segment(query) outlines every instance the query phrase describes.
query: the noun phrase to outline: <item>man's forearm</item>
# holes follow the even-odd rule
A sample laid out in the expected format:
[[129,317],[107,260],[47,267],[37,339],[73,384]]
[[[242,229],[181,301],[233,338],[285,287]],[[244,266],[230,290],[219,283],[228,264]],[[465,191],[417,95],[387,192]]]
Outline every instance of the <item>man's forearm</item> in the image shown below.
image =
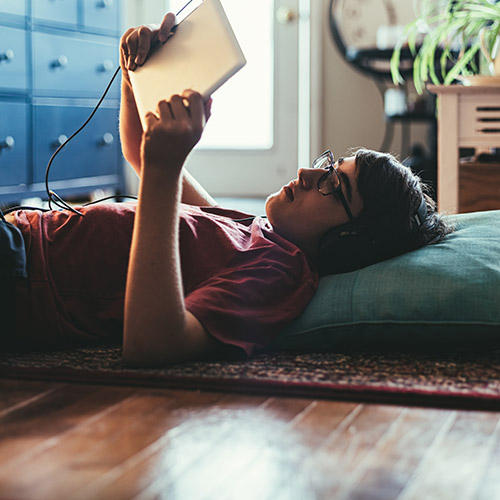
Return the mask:
[[197,206],[213,206],[217,205],[216,201],[211,196],[196,180],[185,168],[183,171],[182,198],[182,203]]
[[176,339],[185,327],[185,308],[180,263],[178,236],[179,215],[180,179],[161,171],[145,169],[142,178],[131,249],[126,289],[124,335],[124,359],[148,362],[168,360],[172,350],[176,348]]
[[122,79],[121,94],[120,117],[120,133],[122,149],[124,157],[131,165],[140,177],[141,172],[141,168],[140,147],[143,130],[132,89],[130,84],[124,76]]

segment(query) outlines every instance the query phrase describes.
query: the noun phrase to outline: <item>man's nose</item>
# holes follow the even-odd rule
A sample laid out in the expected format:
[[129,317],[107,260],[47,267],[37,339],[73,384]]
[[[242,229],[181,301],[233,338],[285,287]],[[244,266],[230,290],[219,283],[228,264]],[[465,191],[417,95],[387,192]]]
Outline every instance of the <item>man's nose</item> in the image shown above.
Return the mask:
[[321,173],[319,169],[307,168],[299,168],[298,173],[298,178],[300,182],[304,189],[310,189],[318,184],[317,182]]

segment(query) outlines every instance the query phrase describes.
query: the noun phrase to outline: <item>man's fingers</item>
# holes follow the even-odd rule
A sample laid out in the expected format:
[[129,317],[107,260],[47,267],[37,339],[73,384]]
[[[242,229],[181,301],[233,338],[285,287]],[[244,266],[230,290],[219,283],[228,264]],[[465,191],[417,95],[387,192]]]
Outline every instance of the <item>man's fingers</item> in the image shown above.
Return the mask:
[[[210,96],[206,102],[203,101],[203,97],[197,92],[190,89],[187,89],[181,94],[191,102],[192,99],[195,104],[197,110],[200,109],[204,115],[206,122],[210,117],[213,100]],[[198,108],[198,102],[202,106]]]
[[130,28],[122,35],[121,42],[121,46],[122,58],[124,65],[128,67],[129,49],[127,41],[130,35],[134,30],[134,28]]
[[187,120],[191,122],[196,129],[200,128],[203,130],[204,125],[210,114],[209,110],[211,102],[210,100],[207,108],[200,94],[191,90],[187,90],[180,95],[174,95],[168,100],[163,100],[158,103],[157,112],[159,119],[163,121],[168,120],[173,120],[178,121]]
[[189,109],[189,113],[192,120],[196,123],[204,123],[204,107],[203,100],[200,94],[192,90],[185,90],[182,95],[183,99],[188,101]]
[[175,118],[170,102],[166,100],[161,100],[158,104],[158,114],[161,120]]
[[138,44],[138,39],[134,30],[126,39],[127,53],[127,69],[133,71],[137,66],[134,61],[136,57],[137,48]]
[[142,65],[146,59],[150,49],[151,45],[151,40],[153,36],[152,30],[149,27],[143,26],[138,30],[138,40],[134,63],[138,65]]
[[164,18],[161,25],[144,25],[138,28],[129,28],[122,37],[121,48],[124,64],[127,69],[132,71],[144,63],[148,55],[152,45],[158,40],[164,42],[172,35],[171,31],[175,23],[175,15],[169,12]]
[[163,43],[168,39],[171,34],[172,29],[175,23],[175,14],[170,12],[166,14],[162,21],[159,31],[158,40]]
[[211,115],[211,111],[213,100],[214,99],[210,98],[204,103],[204,106],[205,120],[208,121]]
[[150,130],[153,125],[158,121],[158,117],[152,112],[147,112],[145,116],[146,128],[146,130]]
[[170,100],[172,110],[175,118],[179,120],[180,119],[185,118],[190,116],[191,110],[189,107],[191,103],[183,97],[179,95],[173,95]]

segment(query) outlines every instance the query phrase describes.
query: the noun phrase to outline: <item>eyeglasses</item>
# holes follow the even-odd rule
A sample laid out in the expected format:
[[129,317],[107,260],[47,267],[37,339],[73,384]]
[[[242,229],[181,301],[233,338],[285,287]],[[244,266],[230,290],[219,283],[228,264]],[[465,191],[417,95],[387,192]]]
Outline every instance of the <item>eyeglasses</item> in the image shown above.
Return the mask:
[[[335,195],[341,202],[348,216],[351,222],[354,218],[350,209],[347,201],[342,191],[342,186],[340,176],[338,172],[338,167],[335,167],[335,161],[333,153],[329,150],[327,150],[312,163],[312,168],[317,169],[324,169],[329,170],[322,176],[321,176],[318,182],[318,190],[323,196]],[[342,159],[339,159],[339,165],[342,163]]]

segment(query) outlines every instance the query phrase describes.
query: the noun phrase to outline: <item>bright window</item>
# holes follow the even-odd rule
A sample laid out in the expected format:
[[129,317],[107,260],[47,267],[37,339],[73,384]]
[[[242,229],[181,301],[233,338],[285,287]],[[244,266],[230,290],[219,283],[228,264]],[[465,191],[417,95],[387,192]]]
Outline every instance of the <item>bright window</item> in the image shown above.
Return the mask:
[[[273,38],[274,2],[267,0],[252,0],[250,8],[242,8],[242,0],[222,0],[223,6],[247,60],[247,65],[214,94],[213,115],[205,131],[199,147],[226,149],[270,149],[273,144],[273,89],[274,85],[273,70]],[[172,0],[170,8],[177,13],[185,2],[177,0]]]

